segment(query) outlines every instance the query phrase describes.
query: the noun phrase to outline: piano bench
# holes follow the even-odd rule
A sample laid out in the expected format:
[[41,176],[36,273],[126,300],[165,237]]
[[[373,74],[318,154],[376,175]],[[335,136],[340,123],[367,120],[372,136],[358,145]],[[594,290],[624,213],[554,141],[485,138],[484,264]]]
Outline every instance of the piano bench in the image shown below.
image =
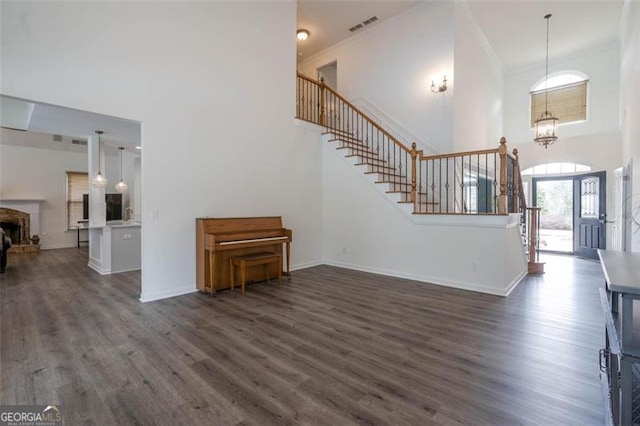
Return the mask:
[[[255,266],[276,264],[278,269],[278,283],[281,284],[282,268],[282,257],[279,253],[265,252],[250,254],[239,256],[231,257],[229,262],[230,266],[230,287],[233,291],[235,283],[235,271],[236,267],[240,267],[241,294],[245,295],[246,273],[246,269]],[[267,280],[270,281],[270,279],[267,268]]]

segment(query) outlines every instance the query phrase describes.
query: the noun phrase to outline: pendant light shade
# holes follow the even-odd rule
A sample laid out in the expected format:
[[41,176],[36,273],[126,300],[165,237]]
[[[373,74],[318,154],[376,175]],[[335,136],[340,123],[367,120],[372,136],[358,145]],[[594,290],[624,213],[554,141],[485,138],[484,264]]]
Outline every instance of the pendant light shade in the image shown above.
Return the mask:
[[107,179],[102,175],[100,170],[101,156],[101,146],[100,137],[104,132],[100,130],[96,130],[95,132],[98,136],[98,161],[99,159],[98,170],[99,168],[97,175],[93,178],[92,183],[93,188],[106,188],[108,183]]
[[548,75],[549,61],[548,57],[549,47],[549,20],[552,15],[548,14],[543,18],[547,21],[546,40],[546,62],[545,85],[545,111],[535,122],[535,136],[534,141],[546,149],[549,145],[554,143],[558,138],[555,132],[556,125],[559,119],[555,117],[548,110]]
[[120,163],[121,178],[118,184],[115,185],[115,188],[118,193],[124,193],[127,189],[127,185],[124,183],[123,178],[123,153],[124,147],[119,147],[120,155]]

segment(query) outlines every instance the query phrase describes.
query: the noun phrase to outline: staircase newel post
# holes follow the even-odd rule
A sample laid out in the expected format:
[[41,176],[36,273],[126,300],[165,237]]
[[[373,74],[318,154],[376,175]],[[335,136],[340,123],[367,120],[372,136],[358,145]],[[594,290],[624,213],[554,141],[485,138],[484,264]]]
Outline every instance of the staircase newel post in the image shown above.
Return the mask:
[[411,150],[410,152],[412,164],[411,167],[411,201],[413,205],[414,212],[417,212],[417,200],[416,193],[417,185],[416,187],[417,165],[417,159],[418,153],[415,141],[411,146]]
[[499,175],[500,193],[498,203],[498,214],[506,214],[507,210],[507,196],[506,192],[507,182],[507,155],[506,138],[502,137],[500,140],[500,146],[498,151],[500,159],[500,170]]
[[324,77],[321,77],[319,81],[319,88],[320,94],[319,98],[320,106],[320,123],[322,126],[326,126],[326,122],[325,99],[326,95],[325,90],[326,86],[324,81]]
[[514,165],[514,169],[513,173],[514,173],[513,179],[514,185],[513,191],[514,203],[514,207],[513,207],[515,211],[511,213],[517,213],[520,205],[520,185],[519,187],[520,181],[520,171],[518,154],[518,150],[514,147],[513,152],[515,160]]

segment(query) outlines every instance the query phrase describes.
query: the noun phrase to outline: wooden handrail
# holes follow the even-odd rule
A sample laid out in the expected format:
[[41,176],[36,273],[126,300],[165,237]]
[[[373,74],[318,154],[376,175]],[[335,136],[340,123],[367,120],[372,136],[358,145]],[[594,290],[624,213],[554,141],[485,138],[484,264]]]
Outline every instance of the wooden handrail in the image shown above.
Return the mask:
[[411,149],[407,147],[403,144],[396,138],[380,126],[372,119],[366,114],[330,87],[325,84],[323,80],[317,81],[298,73],[298,76],[303,79],[313,83],[330,92],[338,99],[344,103],[367,121],[374,127],[384,135],[388,137],[391,141],[407,153],[411,153]]
[[473,151],[467,151],[455,153],[434,155],[426,155],[428,156],[423,155],[423,151],[419,149],[418,153],[420,154],[419,159],[422,160],[433,160],[450,158],[457,157],[479,155],[496,153],[500,152],[498,148],[493,149],[489,149]]

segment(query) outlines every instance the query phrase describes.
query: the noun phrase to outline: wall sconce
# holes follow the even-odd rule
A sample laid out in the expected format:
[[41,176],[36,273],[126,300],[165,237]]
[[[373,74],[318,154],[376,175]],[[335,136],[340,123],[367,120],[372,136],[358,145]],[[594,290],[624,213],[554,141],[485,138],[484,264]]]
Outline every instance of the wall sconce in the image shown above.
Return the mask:
[[432,79],[431,90],[434,93],[439,93],[443,92],[447,90],[447,83],[446,74],[443,78],[442,84],[436,86],[433,80]]

